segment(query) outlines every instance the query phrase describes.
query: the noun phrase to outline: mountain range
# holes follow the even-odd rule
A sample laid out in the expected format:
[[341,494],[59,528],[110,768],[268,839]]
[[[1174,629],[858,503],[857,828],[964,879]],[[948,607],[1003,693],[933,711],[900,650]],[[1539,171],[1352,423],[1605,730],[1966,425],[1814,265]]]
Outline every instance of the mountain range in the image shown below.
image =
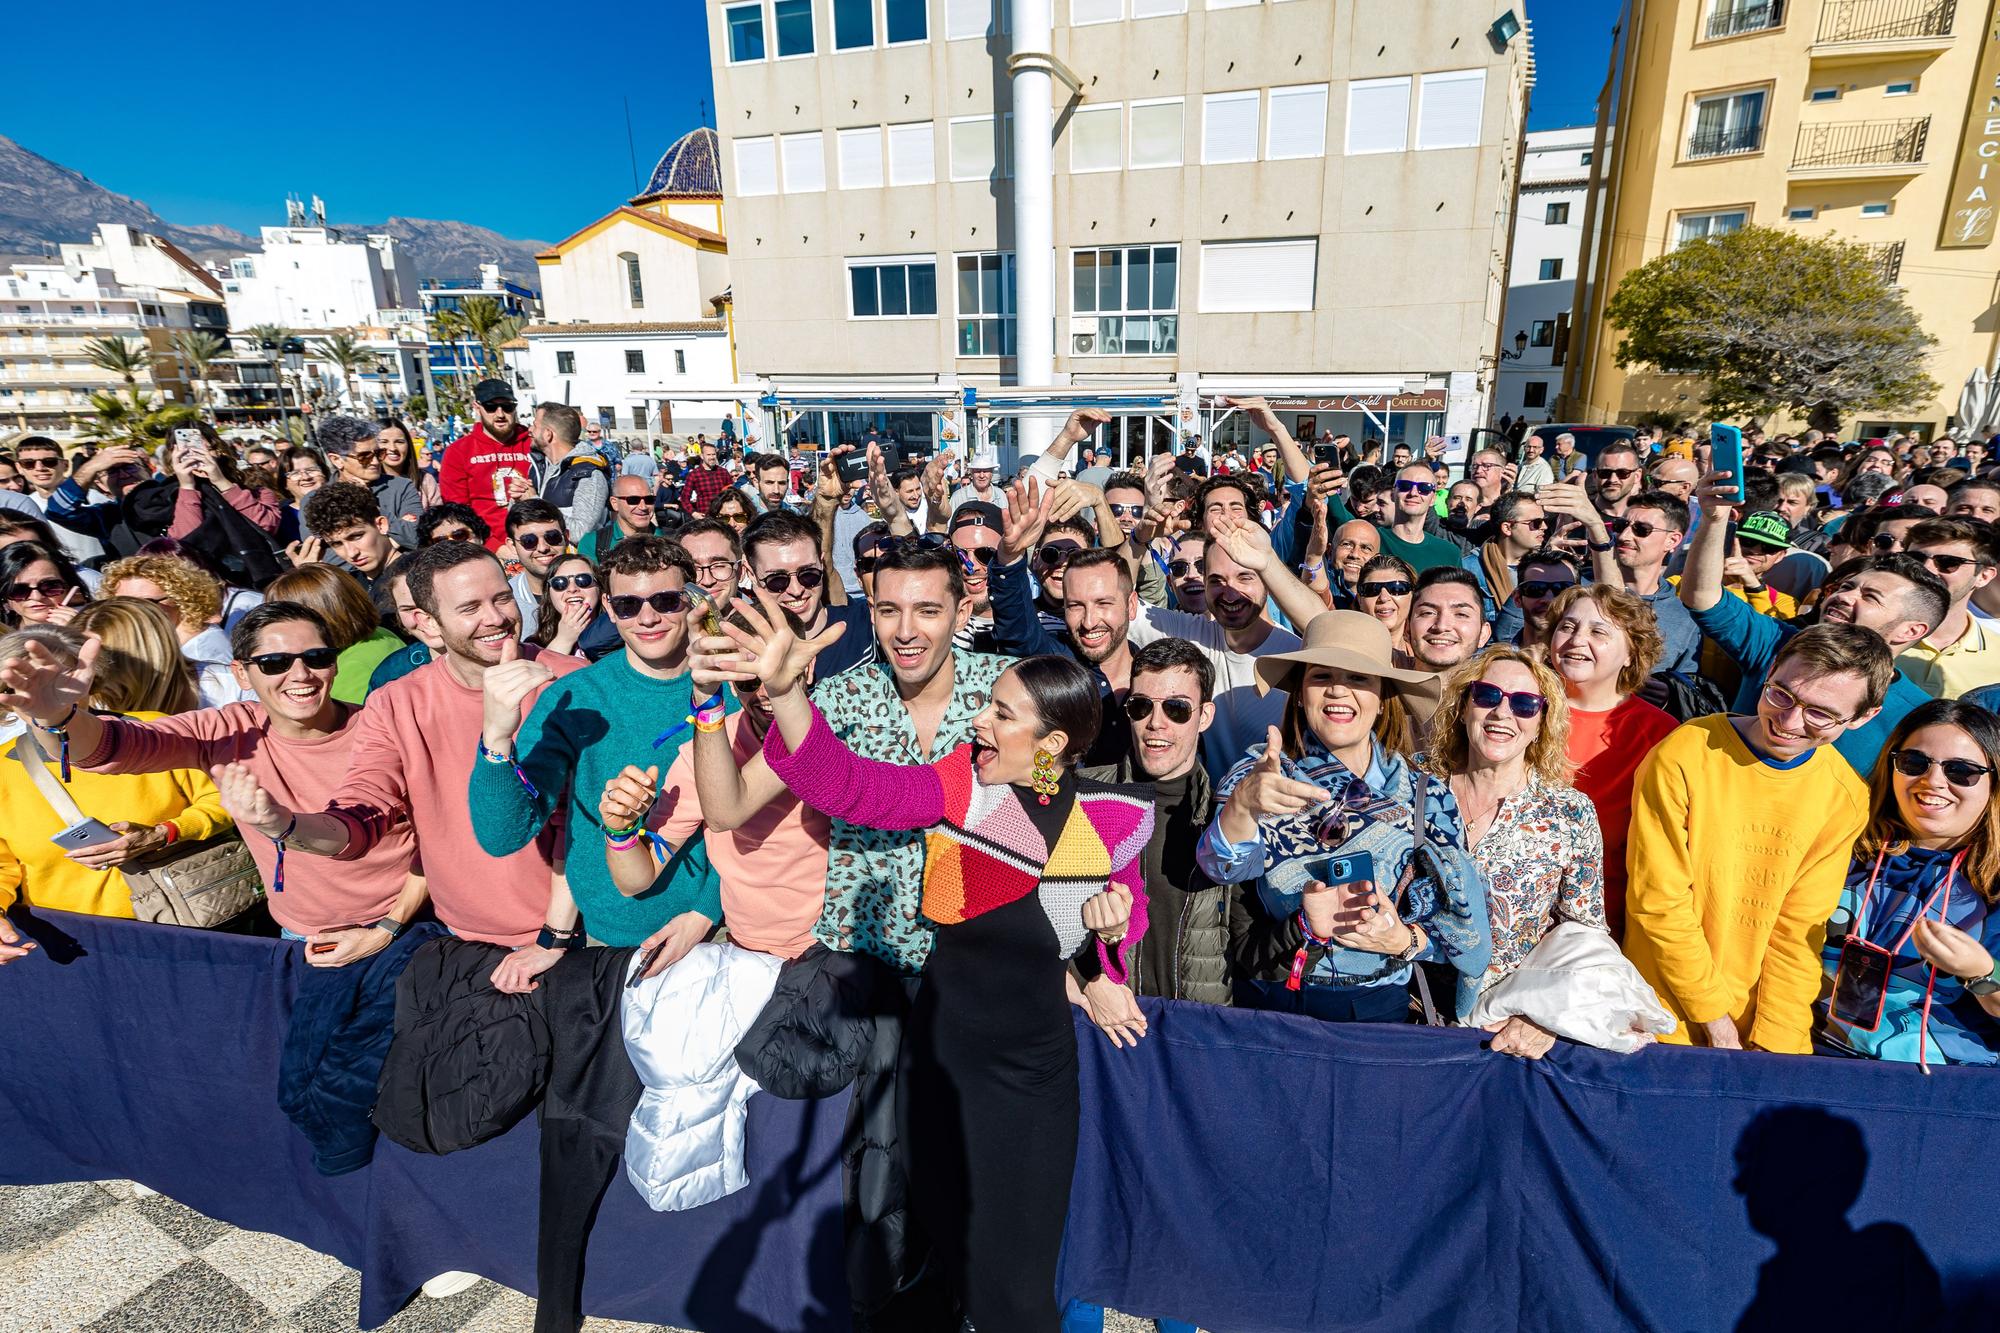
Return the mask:
[[[0,260],[55,258],[60,242],[87,242],[98,223],[122,223],[159,235],[205,263],[259,250],[259,240],[223,225],[184,225],[167,222],[142,201],[109,190],[76,171],[41,156],[4,136],[0,136]],[[504,275],[537,287],[535,253],[548,247],[545,241],[511,239],[492,230],[456,221],[393,217],[379,223],[333,223],[355,234],[386,233],[395,236],[421,278],[472,278],[481,262],[498,262]]]

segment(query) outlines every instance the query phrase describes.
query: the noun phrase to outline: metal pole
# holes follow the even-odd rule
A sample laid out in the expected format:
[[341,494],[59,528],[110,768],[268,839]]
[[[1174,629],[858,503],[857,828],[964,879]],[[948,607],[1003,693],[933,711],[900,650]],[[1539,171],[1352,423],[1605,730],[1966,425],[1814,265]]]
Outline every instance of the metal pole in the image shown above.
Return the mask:
[[[1053,167],[1052,162],[1053,86],[1051,66],[1053,0],[1015,0],[1012,15],[1014,61],[1010,65],[1013,81],[1013,211],[1016,265],[1016,384],[1024,388],[1051,388],[1054,374],[1054,326]],[[1020,447],[1041,453],[1059,425],[1047,419],[1027,418],[1019,424],[1029,432]]]

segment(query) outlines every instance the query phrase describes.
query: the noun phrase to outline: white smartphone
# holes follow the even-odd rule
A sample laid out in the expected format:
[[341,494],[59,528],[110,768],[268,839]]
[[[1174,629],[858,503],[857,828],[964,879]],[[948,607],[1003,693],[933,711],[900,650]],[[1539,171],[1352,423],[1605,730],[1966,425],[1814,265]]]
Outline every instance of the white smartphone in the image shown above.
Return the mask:
[[87,817],[52,836],[50,840],[68,853],[85,850],[117,840],[121,835],[94,818]]
[[205,448],[205,440],[200,431],[193,428],[175,428],[172,432],[175,448]]

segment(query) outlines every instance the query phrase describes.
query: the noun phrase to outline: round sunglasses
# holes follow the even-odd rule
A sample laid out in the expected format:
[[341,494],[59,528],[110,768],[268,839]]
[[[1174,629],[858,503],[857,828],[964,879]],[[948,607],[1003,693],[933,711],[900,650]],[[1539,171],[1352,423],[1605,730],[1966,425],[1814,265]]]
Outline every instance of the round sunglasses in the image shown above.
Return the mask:
[[1970,788],[1978,784],[1981,778],[1992,775],[1995,771],[1992,767],[1958,759],[1937,760],[1921,750],[1902,749],[1890,752],[1889,759],[1894,770],[1902,776],[1913,779],[1925,777],[1934,766],[1942,768],[1946,780],[1954,788]]
[[578,573],[573,575],[554,576],[547,580],[546,585],[550,590],[561,593],[573,586],[580,590],[587,590],[597,586],[597,580],[592,573]]
[[811,591],[820,588],[826,579],[823,569],[815,566],[806,566],[793,570],[777,570],[757,577],[755,581],[767,591],[775,595],[787,592],[795,581],[802,590]]

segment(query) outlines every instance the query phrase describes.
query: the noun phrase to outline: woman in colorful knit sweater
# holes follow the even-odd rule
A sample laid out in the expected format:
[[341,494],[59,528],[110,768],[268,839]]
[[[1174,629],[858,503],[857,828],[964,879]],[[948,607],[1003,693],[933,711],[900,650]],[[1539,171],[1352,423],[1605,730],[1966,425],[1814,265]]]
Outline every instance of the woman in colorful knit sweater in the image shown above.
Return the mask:
[[1103,709],[1091,674],[1065,658],[1025,658],[997,678],[989,705],[973,722],[974,739],[933,765],[900,765],[858,758],[835,736],[800,685],[805,665],[840,634],[840,626],[800,643],[769,596],[759,591],[761,617],[738,601],[753,630],[726,626],[738,646],[732,679],[762,678],[775,715],[764,749],[771,768],[801,800],[829,815],[878,829],[928,829],[922,912],[939,929],[903,1040],[904,1104],[898,1109],[915,1214],[927,1230],[964,1313],[981,1333],[1052,1330],[1059,1322],[1054,1288],[1078,1135],[1079,1094],[1068,960],[1093,939],[1105,973],[1121,981],[1147,920],[1140,858],[1151,833],[1152,793],[1079,778],[1073,766],[1096,738]]

